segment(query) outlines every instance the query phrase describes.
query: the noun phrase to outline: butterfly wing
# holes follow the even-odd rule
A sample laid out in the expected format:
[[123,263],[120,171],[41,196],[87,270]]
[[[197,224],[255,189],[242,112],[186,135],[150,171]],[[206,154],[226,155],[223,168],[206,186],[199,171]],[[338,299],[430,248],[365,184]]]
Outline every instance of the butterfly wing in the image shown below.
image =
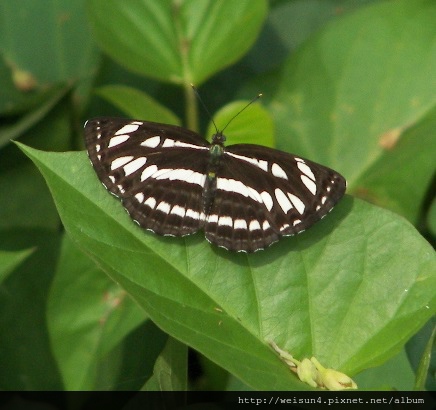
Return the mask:
[[203,226],[205,218],[203,211],[202,195],[208,159],[208,143],[199,135],[189,130],[175,126],[150,122],[111,118],[96,118],[85,123],[85,142],[91,162],[100,180],[109,191],[121,199],[124,206],[132,218],[142,227],[161,235],[182,236],[196,232]]
[[[209,153],[210,144],[196,133],[180,127],[149,122],[109,118],[98,118],[85,123],[85,139],[90,159],[99,178],[108,190],[120,199],[132,218],[142,227],[161,235],[184,236],[204,228],[206,237],[210,242],[230,250],[250,252],[265,248],[283,236],[296,234],[308,228],[328,213],[344,194],[346,186],[345,179],[338,173],[326,167],[293,155],[256,145],[235,145]],[[210,172],[210,160],[219,165],[216,171]]]
[[226,147],[217,181],[217,186],[213,205],[205,225],[205,235],[209,241],[230,250],[252,252],[266,247],[275,242],[282,236],[293,235],[305,230],[327,214],[345,193],[346,181],[340,174],[324,166],[290,154],[260,146],[244,144]]

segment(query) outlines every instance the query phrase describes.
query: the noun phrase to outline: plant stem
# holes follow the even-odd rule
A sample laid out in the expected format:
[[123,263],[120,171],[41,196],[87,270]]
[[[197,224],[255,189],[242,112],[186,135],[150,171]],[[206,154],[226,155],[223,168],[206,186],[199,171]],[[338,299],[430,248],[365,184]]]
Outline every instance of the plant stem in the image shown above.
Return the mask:
[[182,18],[181,13],[182,1],[173,1],[172,6],[173,19],[178,39],[178,46],[181,59],[182,69],[182,83],[184,88],[185,102],[185,119],[187,128],[197,132],[199,131],[198,114],[198,109],[196,96],[191,84],[193,82],[189,64],[189,50],[191,46],[191,39],[187,38],[182,28]]
[[185,102],[186,112],[185,111],[186,124],[187,128],[195,132],[199,132],[198,114],[198,108],[197,99],[194,91],[190,83],[184,83]]

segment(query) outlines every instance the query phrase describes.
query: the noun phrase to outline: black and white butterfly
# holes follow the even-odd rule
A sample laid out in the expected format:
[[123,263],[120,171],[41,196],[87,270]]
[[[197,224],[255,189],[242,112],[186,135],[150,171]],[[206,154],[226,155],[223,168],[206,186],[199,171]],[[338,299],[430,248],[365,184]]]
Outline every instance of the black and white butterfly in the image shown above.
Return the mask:
[[343,196],[346,188],[346,181],[341,175],[333,170],[295,155],[257,145],[241,144],[224,147],[225,138],[222,132],[217,132],[210,143],[194,132],[181,127],[144,121],[114,118],[97,118],[85,122],[85,139],[89,157],[100,180],[109,191],[120,199],[133,220],[142,227],[160,235],[185,236],[203,229],[206,238],[209,242],[232,251],[252,252],[266,248],[283,236],[293,235],[303,231],[325,216]]

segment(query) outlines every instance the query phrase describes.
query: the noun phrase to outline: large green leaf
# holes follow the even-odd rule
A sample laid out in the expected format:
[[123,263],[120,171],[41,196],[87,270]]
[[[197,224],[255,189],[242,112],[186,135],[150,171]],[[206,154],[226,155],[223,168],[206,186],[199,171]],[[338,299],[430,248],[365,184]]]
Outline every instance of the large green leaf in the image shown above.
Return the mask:
[[380,364],[399,351],[404,344],[435,312],[436,261],[434,252],[428,244],[406,220],[390,212],[347,196],[329,216],[302,235],[284,240],[265,251],[250,255],[232,253],[211,246],[199,235],[179,239],[159,237],[143,231],[132,222],[119,203],[101,187],[84,153],[46,153],[19,145],[38,166],[48,183],[67,231],[81,247],[94,256],[99,263],[145,310],[158,325],[171,335],[193,347],[256,389],[300,389],[304,387],[279,359],[267,343],[273,341],[299,358],[315,355],[325,366],[339,369],[352,375],[368,367]]
[[[34,79],[36,86],[80,79],[84,79],[78,93],[81,97],[90,85],[90,80],[95,71],[99,56],[87,26],[83,21],[84,13],[84,0],[71,2],[67,0],[52,1],[43,3],[30,0],[24,0],[20,2],[0,2],[0,51],[7,64],[15,72],[22,70]],[[7,104],[14,103],[14,100],[22,101],[22,96],[18,93],[7,95],[13,98]],[[3,104],[2,97],[0,93],[0,108]]]
[[[331,166],[347,177],[349,191],[400,212],[410,220],[415,222],[433,170],[436,151],[436,129],[434,125],[436,101],[436,52],[436,2],[427,0],[401,0],[393,2],[379,2],[346,15],[327,25],[286,62],[279,75],[275,75],[270,107],[275,119],[278,147]],[[428,115],[425,123],[419,124]]]
[[[111,280],[86,256],[74,245],[68,237],[64,237],[60,258],[48,300],[47,315],[47,321],[50,334],[52,348],[62,375],[66,390],[92,390],[97,388],[98,375],[103,358],[120,343],[127,334],[145,320],[145,314],[131,299],[128,294]],[[108,373],[108,364],[103,370]]]
[[237,60],[246,52],[256,39],[267,11],[266,0],[217,1],[211,0],[184,0],[180,1],[168,0],[157,0],[120,2],[115,0],[90,0],[89,5],[89,17],[96,37],[103,50],[122,65],[136,72],[167,82],[182,84],[194,83],[198,85],[203,82],[214,73]]

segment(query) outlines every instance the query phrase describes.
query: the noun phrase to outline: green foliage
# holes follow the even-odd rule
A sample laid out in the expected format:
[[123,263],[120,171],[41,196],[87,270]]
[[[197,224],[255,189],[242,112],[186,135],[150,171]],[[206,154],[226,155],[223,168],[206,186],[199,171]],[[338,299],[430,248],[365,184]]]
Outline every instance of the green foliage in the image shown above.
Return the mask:
[[[299,360],[315,356],[323,365],[355,377],[360,389],[433,389],[431,347],[435,332],[424,332],[428,346],[417,349],[414,337],[436,312],[436,254],[423,235],[434,240],[436,215],[430,192],[436,146],[435,22],[436,6],[433,1],[359,2],[313,2],[285,1],[271,2],[269,11],[265,0],[161,0],[119,2],[95,0],[70,2],[24,7],[13,2],[0,4],[0,186],[3,198],[0,214],[0,314],[1,350],[0,389],[111,389],[178,390],[218,383],[229,388],[294,390],[307,389],[269,346],[272,341]],[[249,255],[232,253],[210,246],[200,234],[184,238],[162,238],[139,229],[100,184],[82,148],[81,124],[91,116],[119,115],[188,126],[209,136],[216,131],[199,104],[190,83],[196,84],[219,129],[261,91],[265,96],[245,110],[225,129],[228,143],[256,143],[280,148],[335,168],[348,178],[348,193],[331,214],[305,233],[284,240],[264,251]],[[204,380],[196,384],[187,380],[187,345],[205,357]],[[9,139],[20,139],[19,150]]]
[[133,118],[141,118],[144,112],[148,112],[148,120],[153,121],[158,121],[169,124],[180,125],[180,121],[178,117],[171,112],[170,110],[163,106],[149,95],[138,90],[130,87],[119,85],[108,85],[97,89],[97,94],[109,101],[127,115],[131,116]]
[[[62,375],[65,388],[69,390],[86,390],[102,386],[96,385],[96,381],[104,377],[98,373],[102,371],[107,372],[107,365],[102,370],[100,365],[103,358],[111,352],[131,331],[144,321],[145,317],[144,313],[123,290],[106,276],[101,274],[100,269],[73,244],[68,236],[64,236],[59,259],[48,298],[47,311],[47,317],[48,329],[51,336],[51,345]],[[108,380],[107,375],[103,382],[112,384],[114,380]],[[87,356],[88,360],[84,367],[83,358]],[[65,300],[71,301],[65,304]]]
[[104,51],[124,66],[139,73],[164,81],[182,85],[191,83],[200,84],[216,72],[234,62],[244,54],[254,42],[266,15],[266,0],[246,0],[217,2],[212,0],[200,1],[196,0],[174,1],[169,0],[145,2],[136,0],[128,3],[111,0],[91,0],[88,5],[89,16],[97,41]]
[[0,251],[0,283],[7,278],[8,275],[16,269],[19,264],[23,261],[32,253],[32,248],[27,250],[17,251]]

